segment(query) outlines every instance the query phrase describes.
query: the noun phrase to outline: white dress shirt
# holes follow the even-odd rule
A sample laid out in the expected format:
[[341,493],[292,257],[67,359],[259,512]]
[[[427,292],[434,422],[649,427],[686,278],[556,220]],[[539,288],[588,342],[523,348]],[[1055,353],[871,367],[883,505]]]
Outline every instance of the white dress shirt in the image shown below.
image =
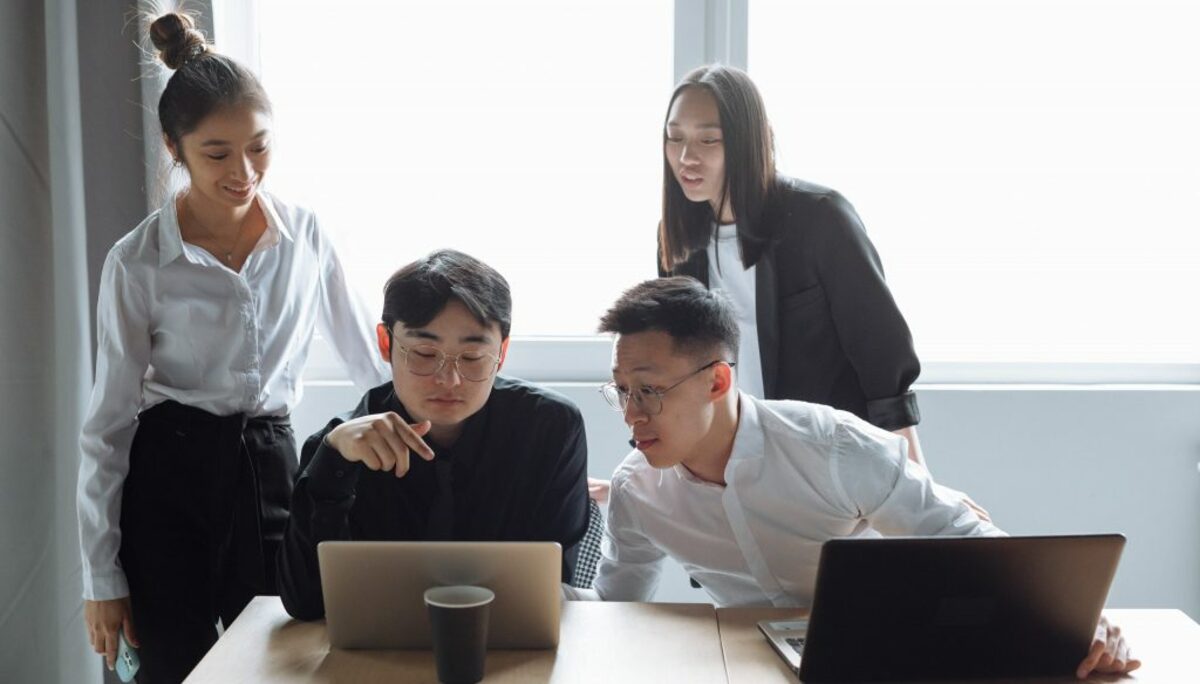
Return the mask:
[[764,398],[764,385],[757,325],[756,290],[756,267],[744,268],[739,251],[736,235],[736,225],[719,225],[717,235],[707,246],[709,268],[708,279],[710,289],[723,291],[730,299],[735,312],[740,334],[736,374],[738,387],[743,391],[759,398]]
[[630,453],[613,475],[607,524],[594,588],[602,600],[648,601],[657,586],[663,558],[672,556],[710,595],[717,606],[747,606],[806,607],[812,600],[821,543],[832,538],[871,535],[1003,535],[1002,531],[977,516],[964,502],[964,494],[934,483],[926,469],[907,458],[907,440],[831,407],[794,401],[761,401],[741,392],[739,422],[723,486],[699,480],[681,465],[662,471],[652,468],[638,450]]
[[341,264],[314,214],[261,192],[258,199],[268,225],[240,272],[235,272],[205,250],[182,240],[174,200],[168,202],[115,244],[106,258],[100,281],[97,308],[97,359],[94,385],[80,441],[82,454],[77,493],[83,563],[84,598],[98,600],[128,596],[128,585],[118,562],[120,503],[139,412],[169,399],[219,415],[240,413],[252,416],[288,414],[301,398],[301,376],[315,329],[329,340],[361,392],[391,377],[375,346],[373,325],[377,319],[351,291]]

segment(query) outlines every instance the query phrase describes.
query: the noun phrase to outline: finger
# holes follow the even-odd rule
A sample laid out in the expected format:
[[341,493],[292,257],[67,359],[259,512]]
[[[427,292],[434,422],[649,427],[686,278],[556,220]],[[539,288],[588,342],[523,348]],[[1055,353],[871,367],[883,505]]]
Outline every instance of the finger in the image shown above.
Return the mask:
[[394,470],[395,476],[398,478],[404,477],[410,469],[411,462],[410,459],[410,453],[408,449],[405,449],[402,455],[397,460]]
[[427,433],[431,426],[430,421],[424,421],[410,425],[396,413],[388,414],[389,424],[394,434],[402,443],[405,450],[414,451],[425,460],[429,461],[434,459],[434,452],[423,439],[423,435]]
[[394,469],[402,457],[407,463],[409,448],[403,439],[397,431],[396,426],[392,424],[383,424],[380,429],[379,434],[381,440],[391,457],[391,462],[387,469]]
[[373,431],[364,438],[370,446],[379,463],[379,470],[382,471],[390,470],[394,467],[396,458],[389,444],[382,434]]
[[140,648],[140,642],[136,634],[136,632],[131,615],[127,613],[123,621],[122,626],[126,639],[133,648]]
[[105,650],[102,633],[93,628],[89,630],[89,638],[94,652],[98,654],[103,654]]
[[414,427],[407,424],[401,423],[397,431],[409,448],[416,453],[426,461],[432,461],[435,455],[432,449],[422,438],[423,433],[427,433],[430,425],[429,420],[422,423],[417,423],[415,427],[426,426],[422,432],[418,433]]
[[118,640],[116,634],[110,632],[105,634],[105,659],[107,666],[110,671],[115,669],[115,664],[117,653]]
[[360,438],[355,451],[359,461],[370,470],[375,471],[380,470],[381,466],[379,458],[369,440],[365,436]]
[[1092,644],[1088,653],[1077,669],[1076,675],[1080,679],[1084,679],[1092,672],[1100,658],[1104,652],[1104,641],[1098,637]]

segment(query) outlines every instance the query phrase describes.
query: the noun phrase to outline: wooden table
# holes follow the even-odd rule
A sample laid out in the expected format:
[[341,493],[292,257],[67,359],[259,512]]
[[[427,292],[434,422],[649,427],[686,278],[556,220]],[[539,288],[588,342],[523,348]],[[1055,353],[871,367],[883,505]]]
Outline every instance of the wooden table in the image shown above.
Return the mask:
[[[756,628],[757,620],[799,617],[803,612],[787,609],[757,608],[713,609],[709,604],[671,604],[568,602],[563,605],[560,647],[551,651],[489,651],[484,682],[607,682],[768,684],[797,681]],[[330,650],[324,622],[297,622],[288,617],[277,597],[258,597],[248,606],[186,680],[192,684],[212,683],[385,682],[436,682],[435,665],[430,651],[360,651]],[[1200,626],[1178,610],[1108,610],[1109,619],[1121,626],[1144,665],[1124,681],[1179,684],[1200,681],[1200,669],[1194,656],[1200,653]],[[1018,680],[1022,682],[1074,682],[1073,678]],[[1110,676],[1097,681],[1118,681]],[[993,684],[1007,680],[987,680]]]
[[[1200,626],[1180,610],[1111,609],[1104,611],[1111,622],[1120,626],[1136,656],[1143,661],[1142,667],[1125,677],[1092,677],[1092,681],[1142,682],[1168,684],[1183,684],[1200,681]],[[760,608],[729,608],[716,610],[729,684],[769,684],[773,682],[796,682],[795,676],[770,646],[757,628],[757,622],[764,619],[781,620],[805,617],[807,612],[794,609]],[[1052,678],[990,679],[982,684],[1001,684],[1006,682],[1037,683],[1079,682],[1073,677]],[[943,684],[952,684],[951,680],[941,680]],[[973,680],[972,684],[980,684],[980,680]]]
[[[532,651],[489,650],[484,682],[643,682],[654,684],[677,682],[724,684],[726,680],[722,649],[714,608],[706,604],[603,603],[571,601],[563,604],[560,643],[558,650]],[[297,622],[288,617],[277,597],[256,597],[185,681],[191,684],[207,683],[390,682],[437,682],[432,651],[355,651],[330,649],[324,622]]]

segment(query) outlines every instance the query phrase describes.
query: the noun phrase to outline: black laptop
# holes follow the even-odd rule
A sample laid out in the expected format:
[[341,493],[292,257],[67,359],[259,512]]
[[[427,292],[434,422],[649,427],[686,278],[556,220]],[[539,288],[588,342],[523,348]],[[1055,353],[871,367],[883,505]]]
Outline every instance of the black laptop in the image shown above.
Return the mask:
[[811,613],[804,633],[800,623],[765,621],[759,625],[781,656],[795,664],[799,654],[799,678],[806,682],[895,681],[924,679],[1052,676],[1073,674],[1089,648],[1126,540],[1121,534],[987,538],[938,537],[830,540],[823,545]]

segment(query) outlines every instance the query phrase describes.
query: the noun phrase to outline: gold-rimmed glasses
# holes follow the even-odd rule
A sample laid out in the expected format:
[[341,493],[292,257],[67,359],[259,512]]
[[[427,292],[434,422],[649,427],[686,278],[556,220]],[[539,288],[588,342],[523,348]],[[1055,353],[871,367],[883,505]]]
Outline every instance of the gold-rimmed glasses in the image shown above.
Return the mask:
[[660,389],[645,385],[631,389],[620,387],[613,382],[608,382],[601,386],[599,390],[607,402],[615,411],[625,412],[631,399],[640,410],[647,415],[656,415],[662,411],[663,399],[666,394],[701,372],[723,362],[733,368],[737,363],[718,359],[696,369],[665,389]]
[[455,355],[449,355],[433,345],[417,345],[410,347],[397,345],[397,349],[404,355],[407,370],[415,375],[422,376],[432,376],[441,371],[449,361],[453,363],[456,371],[464,379],[475,382],[482,382],[491,378],[498,368],[500,360],[498,356],[482,350],[467,350]]

